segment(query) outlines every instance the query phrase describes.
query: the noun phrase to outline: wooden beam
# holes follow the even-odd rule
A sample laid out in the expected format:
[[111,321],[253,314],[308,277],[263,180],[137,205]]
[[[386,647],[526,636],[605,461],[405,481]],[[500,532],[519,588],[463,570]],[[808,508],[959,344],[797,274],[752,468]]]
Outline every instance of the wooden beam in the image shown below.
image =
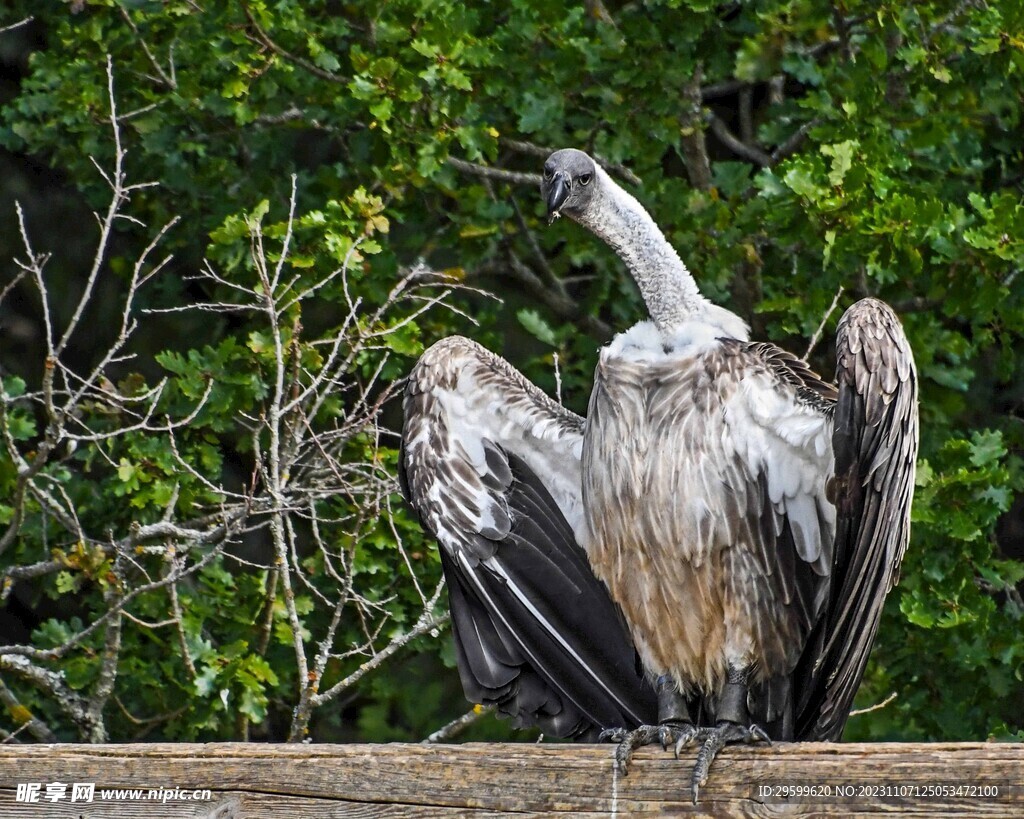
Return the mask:
[[[727,748],[716,760],[699,805],[693,807],[688,782],[695,754],[678,760],[658,747],[640,750],[628,777],[614,775],[611,746],[554,744],[374,745],[273,745],[220,743],[216,744],[0,745],[0,819],[44,817],[115,817],[239,819],[254,817],[382,817],[507,817],[529,815],[560,815],[564,817],[699,815],[739,816],[909,813],[915,816],[1024,816],[1024,744],[782,744],[760,748]],[[93,801],[71,800],[74,783],[94,784]],[[18,790],[38,784],[40,802],[17,801]],[[46,801],[47,784],[67,784],[63,800]],[[141,789],[141,798],[102,793],[112,789]]]

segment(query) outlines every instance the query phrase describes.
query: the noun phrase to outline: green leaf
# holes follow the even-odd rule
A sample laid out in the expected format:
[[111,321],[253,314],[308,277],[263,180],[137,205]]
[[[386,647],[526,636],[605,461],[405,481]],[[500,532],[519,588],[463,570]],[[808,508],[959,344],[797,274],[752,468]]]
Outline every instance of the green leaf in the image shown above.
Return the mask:
[[138,467],[124,458],[122,458],[117,469],[118,478],[124,483],[129,485],[128,489],[137,489],[139,485],[139,480],[141,473]]
[[263,219],[269,211],[269,200],[263,199],[257,205],[246,217],[246,223],[250,232],[254,232],[260,225]]
[[714,163],[713,167],[714,183],[720,190],[728,196],[739,196],[743,194],[751,187],[751,169],[749,164],[744,162],[732,162],[724,161]]
[[971,437],[971,447],[970,462],[977,467],[984,467],[993,465],[1006,455],[1006,451],[1001,432],[997,431],[975,431]]
[[828,174],[828,178],[831,184],[837,187],[841,185],[846,175],[853,166],[853,157],[860,144],[857,140],[847,140],[839,143],[822,145],[819,150],[826,156],[831,157],[831,169]]
[[558,346],[557,340],[554,331],[550,326],[540,315],[537,311],[523,308],[516,312],[516,316],[523,328],[534,337],[548,345],[553,346]]
[[546,128],[563,118],[562,97],[555,95],[540,95],[529,93],[524,96],[520,109],[518,128],[522,133],[531,134]]
[[794,163],[787,169],[782,178],[785,185],[798,195],[815,201],[823,197],[827,191],[816,181],[815,169],[809,163]]
[[921,601],[905,596],[901,602],[901,610],[909,622],[923,628],[932,628],[936,622],[936,618],[926,607]]
[[26,387],[26,383],[23,378],[16,376],[7,376],[2,379],[3,391],[8,398],[16,398],[24,394]]
[[81,582],[81,576],[67,571],[59,571],[55,578],[55,587],[60,594],[65,594],[76,591],[80,588]]

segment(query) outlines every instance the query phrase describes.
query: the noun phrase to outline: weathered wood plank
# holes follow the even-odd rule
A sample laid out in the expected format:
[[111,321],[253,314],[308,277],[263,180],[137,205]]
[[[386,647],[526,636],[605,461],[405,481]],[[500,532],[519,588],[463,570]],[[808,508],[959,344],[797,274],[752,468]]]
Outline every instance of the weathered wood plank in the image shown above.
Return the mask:
[[[797,744],[758,748],[727,748],[718,758],[695,811],[688,784],[693,753],[678,761],[658,748],[639,751],[628,778],[614,776],[610,746],[513,744],[419,745],[271,745],[219,744],[62,745],[0,746],[0,819],[46,817],[146,817],[232,819],[271,817],[422,819],[429,817],[502,817],[558,814],[581,817],[704,814],[729,816],[862,815],[902,812],[913,816],[1024,816],[1024,745],[995,743],[955,744]],[[104,797],[104,789],[151,789],[211,790],[210,800],[153,800]],[[95,783],[93,802],[69,801],[72,783]],[[40,784],[40,803],[16,802],[17,785]],[[47,783],[68,783],[68,797],[55,803],[45,801]],[[788,798],[783,795],[786,787],[804,788]]]

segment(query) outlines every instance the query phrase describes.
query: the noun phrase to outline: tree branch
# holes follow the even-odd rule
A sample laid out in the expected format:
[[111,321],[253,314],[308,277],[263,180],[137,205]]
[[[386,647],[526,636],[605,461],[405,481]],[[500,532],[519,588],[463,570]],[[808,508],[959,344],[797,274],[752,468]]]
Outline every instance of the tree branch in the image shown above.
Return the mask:
[[752,83],[742,80],[734,79],[730,79],[701,87],[700,92],[701,100],[705,102],[738,93],[742,89],[750,87]]
[[256,20],[249,7],[248,2],[242,2],[241,6],[251,28],[254,33],[254,39],[277,55],[317,77],[333,83],[345,84],[350,80],[348,78],[320,68],[302,57],[293,54],[277,44],[263,29]]
[[758,147],[744,143],[732,133],[724,122],[712,112],[709,118],[710,129],[719,140],[736,155],[760,167],[768,167],[771,163],[771,157]]
[[804,354],[803,359],[808,360],[821,337],[823,333],[825,325],[836,308],[845,288],[840,284],[829,307],[820,322],[810,341],[807,349]]
[[[357,670],[323,692],[314,696],[313,700],[314,706],[320,706],[334,699],[343,691],[354,685],[366,674],[377,668],[395,653],[420,636],[439,629],[450,620],[450,613],[435,614],[426,610],[411,631],[400,637],[393,639],[386,647],[360,666]],[[438,586],[436,598],[443,587],[443,583]]]
[[158,62],[138,28],[132,19],[128,10],[121,5],[117,5],[120,15],[136,37],[143,52],[156,73],[156,79],[167,88],[171,90],[178,90],[173,62],[170,63],[170,73],[164,71],[163,67]]
[[712,185],[712,175],[702,123],[701,92],[702,69],[699,65],[693,75],[682,89],[681,142],[682,155],[690,182],[697,190],[709,190]]
[[518,184],[528,185],[539,188],[542,178],[540,174],[526,173],[505,170],[482,165],[449,156],[446,160],[447,164],[463,172],[491,179]]
[[93,721],[85,700],[66,684],[62,674],[39,667],[25,657],[0,653],[0,670],[19,678],[48,695],[76,726],[82,741],[89,741],[97,727]]
[[513,279],[522,285],[529,296],[539,301],[563,320],[575,323],[598,340],[608,340],[613,334],[612,328],[600,319],[583,312],[579,304],[567,295],[563,296],[546,286],[541,278],[513,252],[509,249],[507,264],[495,261],[483,265],[470,273],[474,275],[487,275],[499,277],[511,275]]
[[773,167],[792,154],[796,153],[806,140],[810,130],[817,126],[820,122],[820,118],[815,118],[800,126],[797,130],[772,152],[769,162],[769,166]]
[[12,691],[0,679],[0,701],[13,721],[20,723],[17,731],[25,730],[38,741],[48,743],[55,743],[59,741],[57,737],[52,730],[19,701]]
[[27,25],[35,19],[33,16],[29,16],[20,21],[2,28],[0,28],[0,34],[8,32]]
[[469,727],[494,711],[493,706],[476,705],[466,713],[456,718],[430,734],[422,743],[426,744],[447,743],[462,733]]
[[880,710],[888,705],[896,699],[897,699],[897,692],[892,692],[886,699],[871,706],[860,709],[855,709],[850,712],[850,717],[852,717]]

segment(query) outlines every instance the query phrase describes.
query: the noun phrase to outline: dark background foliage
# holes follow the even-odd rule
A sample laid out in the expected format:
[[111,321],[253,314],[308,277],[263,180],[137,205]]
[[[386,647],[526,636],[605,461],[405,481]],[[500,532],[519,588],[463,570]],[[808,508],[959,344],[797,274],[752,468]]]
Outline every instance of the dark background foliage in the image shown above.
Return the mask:
[[[66,322],[83,287],[108,189],[92,160],[106,167],[115,155],[108,119],[106,56],[111,55],[129,179],[161,183],[132,195],[132,214],[151,226],[182,217],[164,241],[174,260],[139,300],[143,308],[167,308],[225,297],[215,285],[194,279],[205,258],[227,277],[251,275],[246,214],[268,202],[268,225],[284,223],[294,174],[300,223],[290,265],[301,272],[341,263],[356,237],[372,235],[351,286],[370,305],[382,302],[402,271],[418,263],[501,296],[501,304],[466,292],[452,297],[467,315],[433,309],[404,326],[392,345],[383,380],[398,380],[427,343],[454,332],[469,333],[583,412],[598,345],[642,316],[640,298],[613,253],[570,222],[543,225],[535,177],[549,148],[575,145],[592,152],[650,209],[710,297],[746,317],[756,333],[802,355],[822,320],[825,334],[810,356],[817,370],[830,374],[830,340],[842,308],[869,293],[891,302],[903,318],[921,373],[922,444],[911,545],[857,702],[866,707],[897,694],[884,708],[851,719],[847,739],[974,739],[1021,735],[1023,724],[1024,438],[1024,217],[1021,107],[1024,100],[1024,8],[1016,0],[893,2],[796,0],[549,3],[537,0],[466,4],[452,0],[208,2],[204,0],[13,0],[0,15],[0,26],[34,19],[0,35],[0,287],[14,279],[21,246],[13,202],[19,201],[38,250],[48,251],[53,314]],[[152,633],[130,625],[121,645],[114,702],[103,710],[111,738],[284,738],[299,687],[287,623],[261,653],[252,623],[266,601],[265,579],[228,561],[205,573],[187,602],[190,642],[152,644]],[[180,391],[205,372],[230,385],[195,425],[210,448],[200,468],[215,481],[242,481],[254,459],[233,420],[261,404],[266,386],[257,326],[238,314],[155,313],[133,340],[131,365],[111,365],[110,380],[170,378]],[[424,635],[314,718],[317,739],[418,739],[465,710],[447,639]],[[105,601],[85,558],[55,573],[14,581],[11,569],[76,545],[30,505],[13,546],[0,559],[5,584],[0,643],[52,645],[94,619]],[[92,533],[152,519],[166,498],[159,446],[127,436],[102,458],[86,446],[52,469]],[[43,364],[41,303],[23,281],[0,303],[0,352],[6,395],[38,388]],[[359,570],[388,589],[378,600],[391,614],[388,636],[411,626],[416,602],[387,528],[358,537]],[[0,727],[13,732],[33,712],[61,736],[74,735],[46,687],[7,673],[10,697]],[[115,294],[154,231],[123,223],[104,261],[102,286]],[[70,356],[87,368],[121,315],[113,297],[94,306]],[[96,681],[99,646],[42,664],[82,692]],[[306,336],[321,338],[338,322],[342,293],[328,287],[302,313]],[[395,521],[421,562],[412,574],[436,581],[436,557],[400,512]],[[0,455],[0,524],[14,526],[14,463]],[[183,652],[202,658],[208,675],[182,681]],[[311,629],[330,618],[311,597],[301,615]],[[27,410],[18,438],[29,448],[39,431]],[[507,736],[508,726],[484,720],[473,736]],[[225,689],[246,706],[243,726],[220,696]],[[394,401],[381,410],[385,427],[398,428],[400,409]],[[159,619],[164,603],[155,599],[137,617]],[[337,677],[359,666],[359,656],[338,661]],[[394,462],[389,439],[378,457]]]

